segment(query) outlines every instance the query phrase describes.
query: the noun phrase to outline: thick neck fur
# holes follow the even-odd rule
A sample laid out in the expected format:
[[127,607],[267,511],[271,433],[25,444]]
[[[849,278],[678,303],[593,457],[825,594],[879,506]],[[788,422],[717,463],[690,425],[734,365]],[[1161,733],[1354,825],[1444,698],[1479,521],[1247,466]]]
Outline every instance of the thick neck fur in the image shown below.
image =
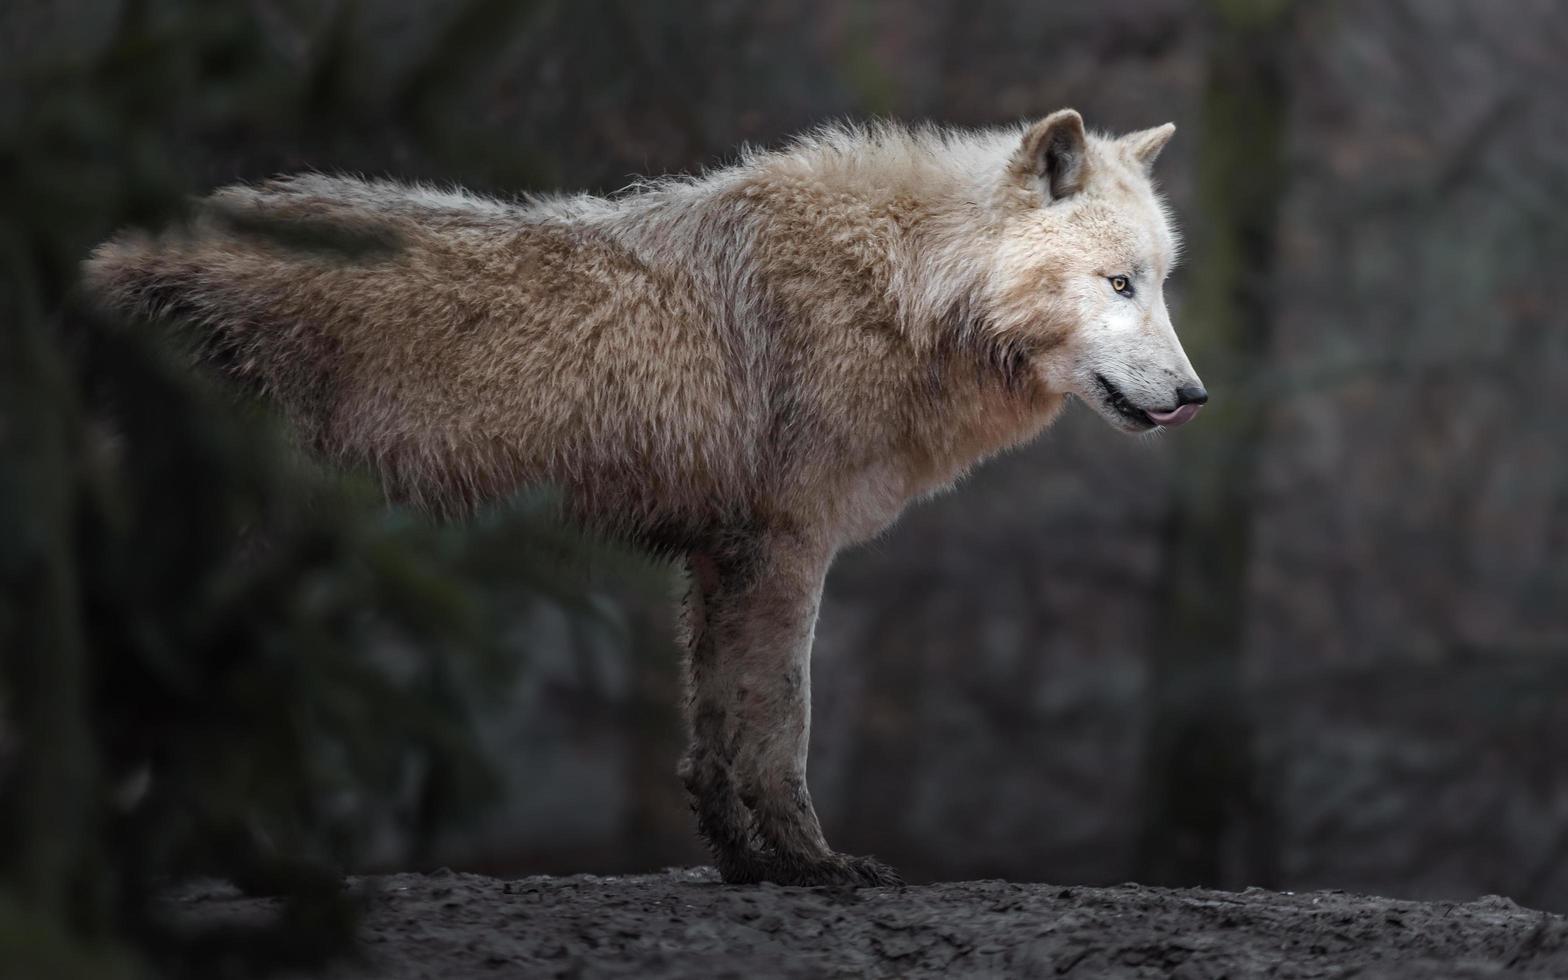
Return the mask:
[[[781,151],[745,151],[738,163],[698,178],[677,177],[636,184],[618,198],[571,197],[540,202],[545,213],[600,226],[653,259],[729,267],[749,228],[740,212],[728,226],[715,214],[714,203],[786,189],[826,203],[861,202],[869,232],[882,236],[888,279],[888,298],[908,336],[943,343],[931,332],[952,325],[953,310],[978,311],[990,265],[986,237],[994,223],[1003,171],[1019,137],[1017,128],[975,132],[879,125],[829,127],[800,138]],[[828,236],[845,231],[823,221]],[[818,245],[844,245],[829,238]]]
[[[990,293],[995,240],[1008,209],[1006,169],[1020,137],[1017,128],[973,132],[883,126],[830,128],[803,138],[785,150],[750,156],[724,178],[774,197],[793,195],[820,216],[821,235],[812,240],[813,247],[847,250],[879,268],[873,276],[885,316],[910,347],[905,369],[922,375],[917,397],[903,405],[905,437],[897,449],[919,460],[919,492],[943,485],[981,458],[1033,435],[1053,417],[1063,399],[1042,390],[1029,365],[1034,340],[1020,332],[1001,329],[990,313]],[[865,284],[843,283],[853,293]]]
[[[616,199],[572,198],[545,203],[548,212],[609,234],[652,265],[684,269],[703,281],[696,293],[716,300],[709,314],[729,335],[739,362],[797,392],[831,373],[857,373],[854,390],[884,392],[885,399],[853,404],[839,392],[820,391],[822,418],[789,420],[829,453],[865,468],[885,466],[898,473],[895,495],[916,496],[944,486],[980,459],[1032,436],[1054,416],[1063,399],[1043,390],[1030,368],[1030,339],[998,330],[987,314],[987,287],[999,215],[1008,202],[996,200],[1018,131],[963,133],[882,127],[825,129],[781,151],[745,154],[739,164],[697,179],[671,179],[642,186]],[[800,411],[761,391],[754,411],[774,442],[784,413]],[[851,423],[861,444],[832,429]],[[784,378],[792,364],[807,378]],[[797,448],[785,444],[776,450],[789,457]]]

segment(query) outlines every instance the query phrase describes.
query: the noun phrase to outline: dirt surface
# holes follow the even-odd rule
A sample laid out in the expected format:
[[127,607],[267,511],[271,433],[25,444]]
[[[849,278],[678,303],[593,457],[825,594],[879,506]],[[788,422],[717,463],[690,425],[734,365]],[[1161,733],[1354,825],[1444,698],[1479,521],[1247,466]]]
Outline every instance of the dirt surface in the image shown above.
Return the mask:
[[[762,977],[974,977],[1221,978],[1568,977],[1568,920],[1491,896],[1467,904],[1406,902],[1334,892],[1299,894],[1154,889],[1130,885],[1099,888],[979,881],[894,889],[840,890],[722,886],[709,868],[635,877],[536,877],[510,881],[448,872],[353,879],[368,904],[362,931],[363,961],[333,970],[335,980],[370,978],[633,977],[641,978]],[[194,920],[231,922],[266,914],[271,904],[221,888],[199,888],[176,900]]]

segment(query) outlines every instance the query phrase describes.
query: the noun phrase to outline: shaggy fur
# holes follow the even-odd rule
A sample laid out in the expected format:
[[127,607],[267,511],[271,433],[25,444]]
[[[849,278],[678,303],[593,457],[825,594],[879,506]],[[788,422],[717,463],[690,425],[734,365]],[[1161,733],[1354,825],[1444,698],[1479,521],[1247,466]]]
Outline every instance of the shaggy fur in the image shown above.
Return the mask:
[[[687,608],[690,750],[680,766],[701,828],[727,881],[875,884],[898,880],[883,864],[829,850],[806,791],[810,647],[824,574],[838,549],[882,530],[910,500],[947,486],[978,460],[1037,434],[1075,393],[1130,432],[1146,428],[1196,381],[1169,325],[1159,287],[1174,258],[1174,238],[1146,171],[1173,130],[1168,126],[1115,140],[1086,134],[1077,113],[1065,109],[1030,127],[974,131],[832,128],[702,177],[641,184],[612,199],[576,196],[509,202],[386,182],[310,174],[216,191],[193,224],[157,236],[129,233],[99,248],[85,267],[88,285],[117,309],[174,314],[202,325],[208,353],[266,390],[324,453],[373,465],[394,496],[448,512],[540,482],[560,487],[575,519],[685,557],[693,586]],[[280,230],[360,241],[356,248],[292,246]],[[1106,283],[1121,275],[1137,289],[1123,296]]]

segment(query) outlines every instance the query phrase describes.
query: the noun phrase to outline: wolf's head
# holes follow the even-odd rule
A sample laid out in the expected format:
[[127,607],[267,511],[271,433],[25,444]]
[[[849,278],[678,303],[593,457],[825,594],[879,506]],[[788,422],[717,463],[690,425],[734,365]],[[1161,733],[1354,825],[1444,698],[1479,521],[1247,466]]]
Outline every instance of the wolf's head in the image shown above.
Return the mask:
[[1121,430],[1133,432],[1184,424],[1208,398],[1171,325],[1162,286],[1176,259],[1177,241],[1165,208],[1148,175],[1153,162],[1174,131],[1171,124],[1113,139],[1086,134],[1080,114],[1063,109],[1027,128],[1002,177],[1000,242],[991,279],[990,308],[995,328],[1027,340],[1035,369],[1054,391],[1075,394]]

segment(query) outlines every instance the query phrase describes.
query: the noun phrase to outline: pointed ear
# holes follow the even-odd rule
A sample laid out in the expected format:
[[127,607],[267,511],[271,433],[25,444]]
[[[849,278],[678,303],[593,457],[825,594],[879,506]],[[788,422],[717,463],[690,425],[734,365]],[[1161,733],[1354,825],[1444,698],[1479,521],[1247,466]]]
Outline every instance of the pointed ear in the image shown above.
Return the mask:
[[1150,171],[1155,161],[1176,130],[1175,123],[1167,123],[1161,126],[1128,134],[1119,140],[1130,158],[1140,165],[1146,173]]
[[1039,190],[1047,203],[1070,196],[1083,188],[1088,175],[1087,140],[1082,118],[1074,109],[1064,109],[1053,113],[1032,125],[1025,133],[1011,165],[1015,178]]

